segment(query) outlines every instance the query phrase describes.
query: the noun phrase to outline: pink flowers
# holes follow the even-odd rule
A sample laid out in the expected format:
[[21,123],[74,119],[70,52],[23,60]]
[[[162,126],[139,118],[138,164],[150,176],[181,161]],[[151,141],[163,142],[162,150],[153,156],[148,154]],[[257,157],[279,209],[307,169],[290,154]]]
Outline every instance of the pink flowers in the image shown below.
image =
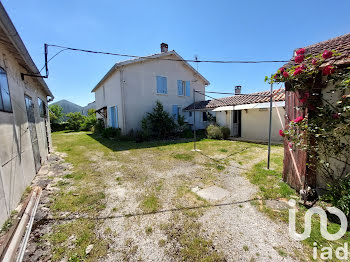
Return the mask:
[[335,119],[339,119],[340,117],[341,116],[337,113],[333,113],[335,114],[332,114],[332,118]]
[[297,55],[301,55],[305,53],[305,49],[303,48],[301,48],[297,50],[296,53]]
[[328,58],[332,57],[333,54],[332,51],[325,50],[323,54],[322,53],[322,57],[325,59],[329,59]]
[[303,62],[304,60],[304,55],[300,54],[301,55],[297,55],[295,58],[295,62],[298,63],[298,64]]
[[298,123],[304,120],[304,117],[300,116],[291,121],[295,122],[293,123]]
[[286,68],[282,67],[278,69],[280,70],[279,71],[282,73],[286,70],[284,69]]
[[304,103],[307,102],[307,101],[310,96],[311,95],[307,92],[305,92],[303,96],[300,100],[300,102]]
[[299,67],[297,67],[293,74],[294,76],[298,75],[303,72],[303,69]]
[[329,65],[325,67],[322,72],[324,76],[325,74],[325,76],[328,75],[332,75],[330,74],[334,73],[335,70],[333,69],[335,68]]
[[284,71],[283,73],[283,77],[288,78],[289,76],[288,72]]
[[279,135],[282,137],[285,137],[284,131],[280,129],[279,131]]
[[314,58],[314,60],[313,58],[311,62],[312,64],[312,65],[316,66],[318,61],[318,60]]

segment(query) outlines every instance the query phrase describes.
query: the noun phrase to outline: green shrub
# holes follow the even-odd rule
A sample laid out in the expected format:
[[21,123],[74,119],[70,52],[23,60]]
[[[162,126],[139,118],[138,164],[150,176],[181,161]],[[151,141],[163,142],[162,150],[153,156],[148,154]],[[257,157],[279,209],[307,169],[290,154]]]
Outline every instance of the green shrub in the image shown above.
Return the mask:
[[73,113],[71,112],[66,115],[67,117],[68,129],[76,131],[78,131],[82,128],[81,127],[85,121],[85,117],[79,112],[75,112]]
[[219,126],[211,124],[211,125],[208,126],[206,130],[207,134],[207,137],[210,139],[223,139],[223,134],[221,128]]
[[52,132],[61,131],[68,129],[68,123],[66,122],[56,123],[52,122],[51,125],[51,130]]
[[119,139],[121,136],[121,129],[119,128],[107,127],[109,128],[105,128],[102,132],[102,136],[106,138],[110,138]]
[[151,136],[157,138],[163,138],[163,139],[168,137],[172,134],[174,133],[176,126],[174,119],[171,117],[169,113],[165,111],[161,102],[157,101],[156,105],[153,109],[153,111],[149,113],[143,118],[141,123],[142,127],[143,135],[147,136]]
[[225,139],[229,138],[230,134],[230,129],[228,127],[224,126],[223,126],[220,128],[223,135],[223,139]]
[[94,109],[89,109],[88,112],[88,116],[84,116],[84,122],[82,124],[80,129],[86,131],[91,131],[94,126],[96,125],[97,121],[96,114]]
[[343,211],[346,216],[350,218],[350,173],[349,175],[344,178],[345,179],[340,179],[335,182],[332,184],[328,185],[328,189],[326,193],[322,197],[323,200],[330,202],[333,206],[338,208]]
[[94,133],[102,133],[105,128],[104,122],[103,119],[99,118],[98,120],[97,118],[94,129]]

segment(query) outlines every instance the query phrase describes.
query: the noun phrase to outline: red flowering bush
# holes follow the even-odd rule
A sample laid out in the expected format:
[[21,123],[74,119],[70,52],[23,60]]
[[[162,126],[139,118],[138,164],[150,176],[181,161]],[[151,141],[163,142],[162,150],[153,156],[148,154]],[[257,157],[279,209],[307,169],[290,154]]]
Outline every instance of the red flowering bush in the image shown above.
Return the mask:
[[333,53],[331,52],[333,51],[325,50],[323,54],[322,53],[322,57],[325,59],[329,59],[328,58],[332,57]]
[[303,62],[305,57],[303,56],[305,55],[297,55],[295,58],[295,62],[298,63],[298,64]]
[[[294,60],[295,64],[279,68],[277,72],[270,77],[266,77],[265,80],[271,83],[279,83],[288,82],[289,91],[298,91],[300,104],[295,107],[303,115],[287,122],[284,129],[279,130],[279,135],[286,140],[289,150],[294,150],[298,149],[305,150],[308,154],[308,167],[328,179],[335,180],[344,175],[346,168],[339,168],[340,163],[345,163],[345,165],[350,165],[350,67],[346,68],[339,68],[327,60],[328,65],[324,66],[327,59],[341,55],[335,51],[325,50],[324,52],[314,56],[307,53],[306,49],[298,49]],[[326,95],[320,96],[319,86],[320,82],[323,85],[330,83],[332,98],[328,100]],[[339,170],[344,173],[338,174]],[[315,83],[318,83],[317,89]],[[336,165],[334,161],[338,161]]]
[[280,129],[279,131],[279,135],[282,137],[285,137],[284,131]]
[[333,74],[335,70],[333,69],[335,68],[329,65],[327,65],[322,71],[323,75],[325,75],[325,76]]
[[305,49],[303,48],[301,48],[297,50],[296,53],[298,55],[304,54],[305,53]]

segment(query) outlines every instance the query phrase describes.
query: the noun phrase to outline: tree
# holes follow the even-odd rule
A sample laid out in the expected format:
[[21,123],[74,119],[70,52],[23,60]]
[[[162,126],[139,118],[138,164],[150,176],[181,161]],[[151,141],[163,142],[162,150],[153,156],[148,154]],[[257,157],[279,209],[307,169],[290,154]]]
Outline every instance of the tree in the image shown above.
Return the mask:
[[85,121],[85,117],[79,112],[75,112],[73,113],[69,113],[65,116],[67,116],[68,129],[76,131],[80,130]]
[[49,105],[49,112],[50,122],[54,124],[58,124],[62,122],[64,116],[63,112],[62,114],[63,109],[60,105],[54,104],[53,105]]
[[157,137],[158,138],[165,138],[169,136],[170,134],[174,132],[176,125],[173,118],[171,117],[169,113],[165,111],[163,106],[161,102],[157,101],[156,105],[151,113],[147,113],[147,114],[142,120],[142,128],[145,134]]
[[96,125],[97,121],[96,114],[94,109],[89,109],[88,112],[88,116],[84,116],[84,121],[82,125],[81,126],[81,130],[89,131],[93,128],[92,127]]

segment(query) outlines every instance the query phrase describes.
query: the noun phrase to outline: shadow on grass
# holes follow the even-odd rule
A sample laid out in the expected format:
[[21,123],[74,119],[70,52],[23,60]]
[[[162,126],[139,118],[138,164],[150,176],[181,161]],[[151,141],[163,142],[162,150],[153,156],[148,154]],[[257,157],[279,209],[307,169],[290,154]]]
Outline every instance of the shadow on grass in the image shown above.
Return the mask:
[[[124,141],[105,138],[98,134],[88,134],[88,136],[89,136],[101,144],[110,149],[114,151],[123,151],[133,149],[139,149],[156,147],[172,145],[191,142],[195,141],[191,138],[192,139],[184,138],[180,138],[172,140],[154,140],[141,142],[129,141]],[[203,139],[204,138],[199,138],[201,139],[197,139],[197,142]]]

